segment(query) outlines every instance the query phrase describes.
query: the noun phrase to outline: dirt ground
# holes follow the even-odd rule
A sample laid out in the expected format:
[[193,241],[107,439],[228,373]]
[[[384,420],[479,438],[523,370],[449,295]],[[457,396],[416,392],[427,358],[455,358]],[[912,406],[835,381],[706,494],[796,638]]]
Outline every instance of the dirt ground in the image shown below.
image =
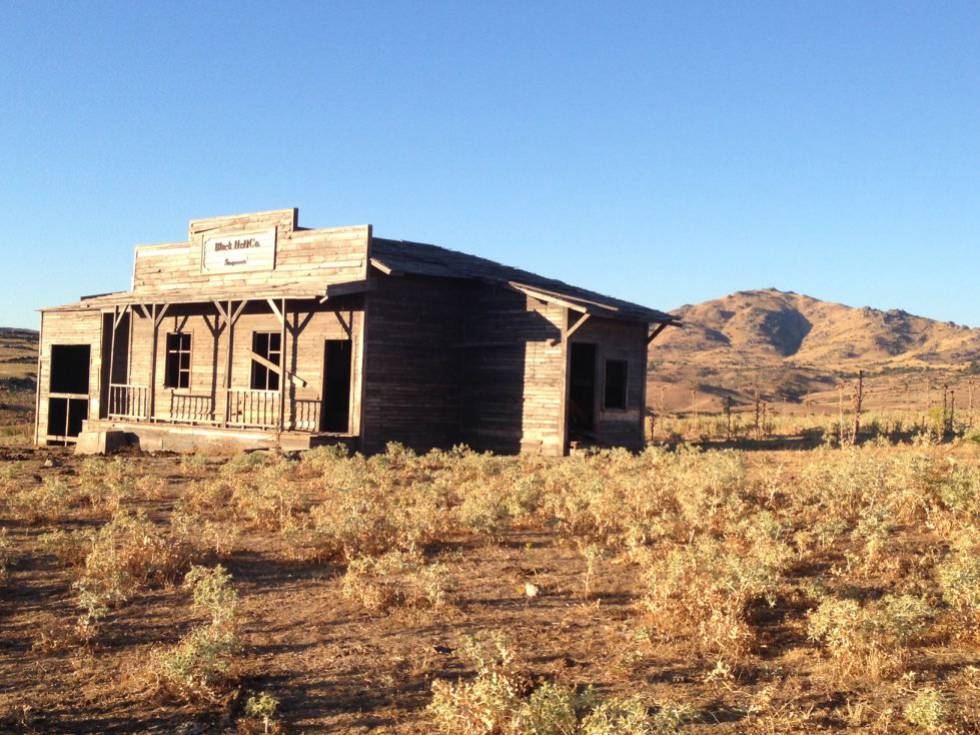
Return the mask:
[[[147,590],[108,615],[102,633],[89,643],[65,643],[79,612],[71,586],[76,572],[39,550],[38,537],[47,531],[97,526],[106,520],[89,512],[67,513],[55,523],[19,521],[0,505],[0,526],[6,527],[11,550],[7,579],[0,589],[0,733],[195,733],[260,732],[241,712],[248,694],[266,690],[278,699],[277,727],[285,733],[431,733],[425,710],[434,680],[471,674],[457,653],[463,635],[491,629],[505,630],[514,643],[521,666],[534,681],[559,680],[570,685],[591,685],[605,693],[685,700],[697,711],[694,733],[869,731],[848,721],[848,709],[859,705],[851,692],[821,675],[820,653],[805,631],[806,604],[790,595],[756,614],[760,647],[731,670],[719,672],[716,659],[696,653],[683,641],[639,642],[637,572],[630,563],[608,559],[600,562],[592,595],[583,595],[584,556],[548,528],[510,528],[493,541],[462,532],[440,541],[428,554],[448,567],[453,581],[451,603],[443,609],[396,609],[384,614],[372,613],[342,596],[342,567],[330,563],[299,559],[279,532],[243,529],[231,549],[212,558],[228,568],[240,597],[243,649],[236,664],[237,684],[221,703],[184,702],[157,694],[142,671],[155,650],[175,643],[200,617],[189,610],[188,593],[176,586]],[[144,475],[164,478],[163,492],[152,501],[139,501],[154,520],[164,521],[192,479],[178,457],[137,455],[127,458]],[[54,474],[72,482],[81,461],[64,449],[0,448],[0,466],[16,463],[20,476],[37,481]],[[918,650],[917,668],[963,672],[980,667],[980,651],[974,643]],[[769,452],[750,457],[751,464],[794,463],[800,452]],[[805,577],[827,573],[825,568],[799,568],[790,575]],[[216,472],[223,459],[211,457],[203,473]],[[771,713],[765,721],[751,714],[764,705]],[[529,598],[527,582],[540,592]]]

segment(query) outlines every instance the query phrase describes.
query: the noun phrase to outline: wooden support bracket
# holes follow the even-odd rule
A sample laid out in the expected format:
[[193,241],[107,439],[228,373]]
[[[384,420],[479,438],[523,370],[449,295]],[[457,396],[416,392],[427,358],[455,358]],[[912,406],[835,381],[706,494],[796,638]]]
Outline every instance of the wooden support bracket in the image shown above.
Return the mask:
[[275,315],[282,326],[285,322],[285,318],[283,313],[280,309],[273,298],[267,298],[266,300],[272,311]]
[[567,340],[587,322],[592,315],[588,313],[581,315],[573,325],[566,330],[564,337]]
[[646,344],[648,345],[667,328],[670,324],[670,322],[662,322],[656,327],[652,333],[648,336],[646,340]]
[[169,303],[165,303],[157,310],[156,304],[154,307],[154,326],[159,326],[162,322],[166,315],[169,309],[170,305]]

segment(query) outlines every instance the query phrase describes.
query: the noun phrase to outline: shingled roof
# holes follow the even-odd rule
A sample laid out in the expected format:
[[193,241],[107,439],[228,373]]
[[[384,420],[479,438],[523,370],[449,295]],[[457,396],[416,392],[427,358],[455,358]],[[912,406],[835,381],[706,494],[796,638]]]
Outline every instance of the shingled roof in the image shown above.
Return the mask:
[[667,313],[611,297],[519,269],[503,265],[490,260],[429,244],[392,240],[374,237],[371,244],[371,264],[389,275],[414,275],[468,279],[507,286],[544,300],[563,304],[578,311],[598,316],[659,324],[679,324],[679,319]]

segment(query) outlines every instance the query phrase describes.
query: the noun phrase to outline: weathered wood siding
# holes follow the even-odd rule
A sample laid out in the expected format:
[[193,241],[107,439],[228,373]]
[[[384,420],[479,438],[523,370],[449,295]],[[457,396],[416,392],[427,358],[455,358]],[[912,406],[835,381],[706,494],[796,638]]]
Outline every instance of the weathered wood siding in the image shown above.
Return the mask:
[[38,442],[43,444],[47,431],[49,390],[51,370],[51,345],[88,345],[90,349],[89,382],[89,417],[98,417],[100,410],[100,398],[99,389],[102,372],[102,314],[98,312],[44,312],[42,317],[37,385],[38,389],[38,409],[36,419],[36,427]]
[[563,452],[562,425],[562,398],[564,379],[562,363],[561,328],[564,311],[563,307],[542,303],[509,289],[480,285],[471,287],[467,296],[464,322],[461,409],[461,437],[464,442],[477,449],[504,452],[537,452],[554,455]]
[[361,445],[366,452],[380,451],[391,440],[421,451],[434,447],[448,447],[459,441],[459,393],[460,355],[457,346],[461,338],[461,286],[457,280],[419,277],[381,277],[375,279],[366,298],[366,344]]
[[[643,324],[592,317],[571,337],[571,342],[594,343],[597,348],[597,393],[595,422],[595,433],[599,444],[640,449],[643,445],[643,419],[647,352],[646,345],[647,325]],[[627,364],[627,393],[626,410],[604,408],[605,382],[605,364],[607,360],[624,360]]]
[[[245,294],[247,290],[269,286],[292,286],[308,284],[316,292],[330,285],[366,279],[371,231],[370,225],[316,229],[300,229],[296,227],[296,210],[289,209],[257,214],[196,220],[190,223],[188,240],[184,242],[137,246],[135,256],[132,288],[137,294],[164,299],[168,292],[199,287],[204,298],[209,291],[239,289]],[[231,273],[202,273],[202,249],[205,238],[217,234],[225,235],[272,227],[278,232],[274,270]]]

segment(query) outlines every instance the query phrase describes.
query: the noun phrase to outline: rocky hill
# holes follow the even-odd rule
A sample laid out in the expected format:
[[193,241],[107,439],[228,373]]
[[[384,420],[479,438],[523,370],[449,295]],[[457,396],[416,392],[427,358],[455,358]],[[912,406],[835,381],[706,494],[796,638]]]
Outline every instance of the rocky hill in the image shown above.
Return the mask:
[[826,302],[806,295],[769,289],[739,292],[699,304],[685,306],[673,312],[684,320],[684,329],[668,329],[651,347],[651,403],[670,392],[679,401],[696,402],[697,397],[675,395],[680,391],[746,400],[757,391],[768,399],[795,402],[805,401],[809,394],[824,392],[861,370],[880,382],[894,376],[904,375],[903,390],[909,391],[911,376],[924,375],[933,380],[957,380],[980,356],[980,330],[933,320],[896,310],[884,311]]

